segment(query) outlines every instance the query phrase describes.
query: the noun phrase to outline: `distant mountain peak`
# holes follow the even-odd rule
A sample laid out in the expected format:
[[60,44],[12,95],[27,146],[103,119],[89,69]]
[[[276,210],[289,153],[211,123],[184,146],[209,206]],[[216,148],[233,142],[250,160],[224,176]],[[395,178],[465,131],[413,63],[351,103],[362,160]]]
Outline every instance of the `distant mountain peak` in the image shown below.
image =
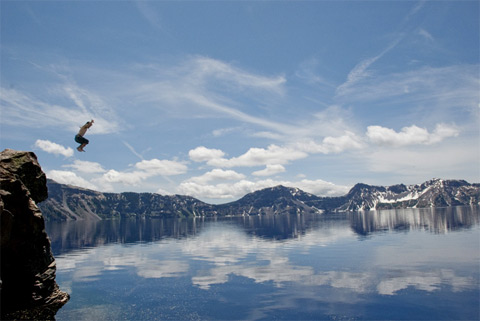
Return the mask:
[[103,193],[61,184],[48,180],[49,198],[39,205],[47,219],[61,220],[78,219],[98,219],[122,217],[171,217],[229,215],[252,215],[292,213],[290,214],[317,213],[335,211],[357,211],[377,209],[411,208],[439,207],[465,205],[480,205],[480,184],[470,184],[463,180],[446,180],[434,178],[419,185],[408,185],[400,184],[389,186],[375,186],[362,183],[356,184],[346,195],[338,197],[320,197],[306,192],[298,188],[279,185],[262,189],[247,194],[239,200],[225,204],[215,205],[207,204],[191,196],[174,195],[164,196],[152,193]]

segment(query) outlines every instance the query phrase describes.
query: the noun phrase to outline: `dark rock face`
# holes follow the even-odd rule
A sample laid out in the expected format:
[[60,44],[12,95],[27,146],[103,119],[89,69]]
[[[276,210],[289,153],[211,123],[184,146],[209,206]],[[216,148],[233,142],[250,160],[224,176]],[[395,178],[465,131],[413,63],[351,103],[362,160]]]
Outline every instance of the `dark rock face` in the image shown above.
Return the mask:
[[0,201],[1,223],[1,315],[2,319],[53,319],[57,310],[68,301],[69,295],[61,291],[55,281],[56,266],[54,257],[51,252],[50,241],[45,231],[43,215],[35,203],[45,200],[48,194],[46,183],[46,178],[34,154],[30,152],[22,152],[6,149],[0,153]]

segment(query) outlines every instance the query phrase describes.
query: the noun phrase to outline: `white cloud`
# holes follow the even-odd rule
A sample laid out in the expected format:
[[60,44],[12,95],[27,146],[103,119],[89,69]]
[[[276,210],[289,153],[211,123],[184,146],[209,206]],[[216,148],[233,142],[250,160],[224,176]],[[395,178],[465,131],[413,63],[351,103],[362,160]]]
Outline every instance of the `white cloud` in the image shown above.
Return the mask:
[[206,57],[198,56],[187,62],[187,65],[192,76],[203,81],[211,77],[216,78],[222,81],[227,81],[246,88],[250,87],[256,89],[267,90],[279,93],[283,93],[283,84],[285,84],[286,80],[284,76],[268,77],[247,72],[230,64],[221,61]]
[[434,177],[449,177],[453,178],[464,177],[469,178],[469,173],[478,172],[478,158],[479,152],[478,137],[462,143],[451,141],[444,142],[440,148],[436,145],[409,146],[390,148],[384,146],[367,154],[363,157],[370,171],[384,173],[395,173],[413,182],[416,182]]
[[344,89],[345,94],[340,97],[342,102],[349,103],[380,102],[384,100],[392,101],[393,97],[404,106],[418,106],[424,108],[431,106],[432,113],[429,117],[450,117],[443,114],[447,111],[447,115],[455,115],[469,109],[473,115],[477,115],[478,102],[480,98],[478,72],[479,64],[475,65],[457,65],[436,68],[428,67],[391,74],[377,75],[372,75]]
[[446,138],[458,136],[459,132],[455,127],[444,124],[437,124],[435,130],[430,134],[425,128],[421,128],[415,125],[408,127],[404,127],[400,132],[396,132],[392,129],[379,126],[368,126],[366,134],[370,141],[376,144],[382,145],[395,146],[417,145],[419,144],[428,145],[440,142]]
[[212,135],[215,137],[219,137],[224,136],[231,133],[239,130],[241,128],[239,127],[232,127],[228,128],[224,128],[218,129],[212,131]]
[[456,126],[453,126],[445,124],[437,124],[434,131],[430,136],[430,143],[432,144],[440,142],[447,138],[460,136],[459,135],[460,133],[459,128],[458,130]]
[[63,146],[53,142],[46,140],[37,140],[35,143],[35,147],[37,147],[48,153],[59,155],[62,155],[66,157],[72,157],[74,153],[73,149],[69,147],[67,149]]
[[129,171],[119,171],[111,169],[104,173],[101,177],[94,179],[94,181],[106,189],[113,190],[112,184],[121,184],[127,186],[138,186],[146,180],[155,176],[161,176],[168,180],[166,176],[180,175],[187,172],[187,166],[181,162],[166,160],[152,159],[150,160],[143,160],[134,164],[137,170]]
[[301,63],[298,69],[295,73],[295,76],[305,81],[310,84],[318,85],[329,88],[333,88],[335,87],[333,83],[321,76],[315,73],[315,69],[319,64],[318,60],[313,58],[314,59],[309,59]]
[[349,191],[350,187],[338,185],[321,180],[312,180],[304,179],[300,181],[292,181],[267,179],[263,180],[253,181],[242,179],[240,181],[231,183],[208,184],[208,182],[203,182],[188,180],[181,183],[178,188],[179,193],[189,195],[201,199],[231,199],[243,197],[246,194],[259,190],[280,185],[291,187],[297,187],[304,191],[315,195],[324,196],[339,196],[344,195]]
[[103,173],[106,171],[102,166],[102,165],[96,162],[78,160],[74,160],[73,164],[67,165],[63,165],[63,167],[67,167],[72,168],[77,171],[79,172],[86,173]]
[[219,167],[248,167],[265,165],[270,164],[286,164],[291,161],[304,158],[308,156],[305,152],[289,147],[283,147],[272,144],[265,149],[263,148],[251,148],[245,153],[239,156],[228,159],[222,157],[212,158],[206,161],[208,165]]
[[[150,243],[146,246],[136,243],[137,248],[127,247],[118,244],[89,248],[79,253],[67,253],[57,259],[58,270],[62,272],[73,272],[74,280],[98,277],[103,271],[113,271],[133,266],[138,276],[145,278],[175,278],[189,276],[192,284],[202,289],[208,289],[213,285],[227,283],[232,275],[248,278],[256,283],[270,283],[277,287],[294,284],[303,287],[306,291],[295,291],[297,301],[314,300],[318,292],[314,287],[324,286],[347,290],[342,292],[341,298],[330,297],[329,302],[338,301],[344,303],[345,292],[351,298],[351,294],[360,293],[388,295],[396,295],[399,291],[412,287],[417,290],[432,292],[438,291],[443,286],[449,286],[455,292],[475,289],[475,280],[470,276],[457,275],[456,271],[446,268],[423,271],[425,260],[437,262],[440,266],[445,266],[445,256],[441,253],[446,243],[435,247],[436,251],[426,259],[423,251],[415,251],[415,246],[402,245],[396,249],[404,252],[410,260],[405,260],[404,255],[392,255],[391,246],[378,246],[375,250],[366,270],[358,273],[352,272],[348,268],[332,270],[324,269],[317,270],[308,265],[300,264],[290,258],[293,253],[307,255],[323,246],[329,246],[347,242],[353,242],[357,237],[348,224],[335,224],[326,228],[309,229],[295,237],[278,242],[251,235],[232,224],[225,224],[220,227],[216,221],[215,226],[209,225],[202,226],[202,232],[192,237],[177,239],[166,238],[163,242]],[[464,262],[475,263],[476,253],[473,246],[466,251],[459,251],[459,258],[468,259]],[[198,271],[192,262],[200,262],[207,267]],[[257,261],[253,262],[249,257],[257,257]],[[397,265],[390,265],[392,258]]]
[[380,59],[391,50],[397,46],[401,39],[400,36],[391,43],[380,53],[376,56],[366,59],[357,64],[349,73],[345,82],[337,88],[337,95],[339,96],[348,95],[352,87],[355,87],[357,83],[368,77],[370,74],[368,68],[378,60]]
[[429,32],[422,28],[420,28],[417,32],[417,34],[423,37],[428,41],[433,42],[434,40],[434,38]]
[[155,193],[163,195],[171,195],[175,194],[171,192],[162,188],[160,188],[156,190]]
[[[62,101],[66,98],[71,100],[76,106],[76,108],[68,107],[70,103],[63,106],[56,103],[50,103],[47,99],[25,94],[18,90],[1,87],[0,101],[2,102],[2,122],[13,125],[20,126],[27,126],[33,128],[53,127],[53,126],[62,128],[71,132],[75,132],[87,121],[91,119],[95,119],[95,124],[89,132],[102,134],[115,132],[119,130],[119,124],[116,116],[113,110],[108,107],[99,97],[92,93],[75,85],[68,83],[60,86],[60,89],[51,91],[51,95],[48,99],[55,101]],[[57,84],[52,84],[53,88]]]
[[223,157],[226,154],[222,151],[217,149],[211,149],[201,146],[189,151],[189,155],[191,159],[197,162],[205,162],[209,165],[217,167],[227,168],[234,167],[245,167],[258,166],[270,164],[285,164],[290,161],[307,157],[307,153],[288,147],[283,147],[272,144],[265,149],[263,148],[251,148],[245,153],[239,156],[228,159]]
[[215,117],[218,117],[218,112],[233,119],[241,122],[248,123],[271,129],[278,132],[290,132],[295,130],[294,126],[287,125],[283,123],[275,122],[265,118],[253,116],[224,103],[224,101],[229,101],[229,98],[225,97],[220,98],[217,94],[206,92],[197,92],[198,88],[194,90],[189,88],[176,92],[177,98],[175,99],[186,100],[189,105],[201,106],[207,109],[215,112]]
[[79,119],[81,119],[83,114],[75,110],[71,110],[54,104],[49,104],[27,95],[19,91],[2,87],[1,90],[0,100],[2,101],[2,122],[9,124],[21,126],[27,126],[31,128],[37,128],[55,126],[59,125],[71,128],[73,124],[77,124]]
[[169,176],[174,175],[178,175],[187,172],[188,167],[184,164],[176,161],[164,160],[154,159],[149,160],[143,160],[135,164],[136,168],[146,172],[149,176],[162,175]]
[[123,142],[123,143],[132,153],[133,154],[142,160],[144,159],[142,155],[135,150],[133,146],[131,146],[128,142],[124,141]]
[[[245,154],[230,159],[225,162],[225,165],[230,167],[235,166],[252,166],[272,164],[285,164],[293,160],[301,159],[307,157],[306,153],[287,147],[283,147],[272,144],[267,147],[267,149],[261,148],[250,148]],[[224,163],[221,160],[220,163]]]
[[416,271],[412,271],[407,275],[392,277],[382,280],[380,282],[377,286],[378,293],[384,295],[394,295],[399,291],[409,287],[413,287],[419,290],[430,292],[438,291],[443,284],[448,284],[453,287],[454,291],[467,288],[472,285],[472,278],[470,277],[457,276],[453,270],[439,270],[441,271],[424,272]]
[[76,175],[78,174],[75,173],[70,171],[52,170],[47,172],[47,177],[59,183],[77,186],[89,189],[97,190],[97,187],[83,178]]
[[344,135],[337,137],[328,137],[324,138],[322,143],[323,149],[323,153],[339,153],[345,150],[350,149],[359,149],[363,147],[361,140],[353,133],[348,131]]
[[158,30],[163,30],[163,29],[160,16],[159,16],[155,10],[149,3],[150,2],[140,1],[135,1],[135,4],[137,8],[143,17],[154,27],[160,29]]
[[207,162],[213,159],[217,159],[221,158],[226,154],[222,151],[217,149],[210,149],[203,146],[199,146],[199,147],[189,151],[189,155],[190,159],[196,162]]
[[[178,277],[183,275],[187,272],[189,268],[189,263],[177,260],[160,260],[140,258],[145,262],[140,263],[135,261],[132,265],[137,267],[137,272],[138,276],[145,278],[163,278]],[[128,265],[123,263],[119,263],[123,265]]]
[[277,174],[283,172],[285,172],[285,167],[279,164],[267,164],[265,168],[263,170],[259,170],[252,173],[252,175],[257,176],[269,176]]
[[232,170],[214,169],[213,170],[204,174],[200,176],[190,178],[188,181],[191,182],[202,184],[204,184],[211,181],[220,180],[240,180],[245,178],[245,175],[236,172]]
[[[238,195],[244,194],[246,190],[249,190],[249,188],[245,186],[245,182],[243,181],[232,184],[225,184],[209,185],[201,184],[194,182],[190,181],[186,181],[181,183],[178,187],[178,193],[192,196],[197,198],[212,199],[225,199],[234,198]],[[251,185],[249,181],[246,185]]]
[[[93,126],[89,130],[89,132],[95,134],[105,134],[117,132],[120,130],[117,116],[115,112],[100,96],[93,92],[77,85],[70,81],[68,81],[63,87],[64,95],[67,95],[81,111],[82,120],[78,126],[82,126],[85,121],[92,119],[96,120]],[[78,119],[75,121],[78,123]]]
[[303,179],[303,180],[291,183],[290,186],[298,187],[300,189],[306,192],[319,196],[326,196],[330,197],[337,196],[342,196],[348,193],[352,186],[337,185],[320,179],[315,180]]
[[[257,103],[270,104],[272,99],[283,96],[286,79],[283,75],[271,77],[253,73],[220,60],[199,56],[195,56],[185,59],[173,67],[150,64],[136,67],[142,70],[142,75],[137,77],[134,87],[128,89],[130,95],[134,95],[137,102],[150,104],[154,102],[156,106],[163,106],[168,113],[174,113],[180,117],[191,117],[197,115],[216,117],[225,117],[248,124],[252,124],[282,132],[293,129],[294,127],[270,120],[266,117],[259,117],[244,110],[249,108],[245,104],[244,99],[253,100]],[[154,78],[147,77],[149,72],[154,72]]]
[[360,149],[364,147],[364,143],[363,143],[361,138],[349,131],[346,131],[344,135],[336,137],[329,136],[324,138],[320,144],[312,140],[301,141],[294,144],[297,148],[306,152],[315,154],[316,153],[321,153],[325,154],[334,153],[339,153],[351,149]]
[[112,169],[107,172],[99,179],[96,180],[101,183],[120,183],[126,185],[138,185],[143,181],[150,176],[147,172],[142,171],[126,172],[120,172]]
[[256,190],[277,185],[274,181],[267,180],[254,182],[246,180],[241,180],[234,183],[223,183],[212,185],[196,183],[198,182],[186,181],[181,183],[178,188],[180,194],[184,194],[199,198],[208,199],[227,199],[238,198]]

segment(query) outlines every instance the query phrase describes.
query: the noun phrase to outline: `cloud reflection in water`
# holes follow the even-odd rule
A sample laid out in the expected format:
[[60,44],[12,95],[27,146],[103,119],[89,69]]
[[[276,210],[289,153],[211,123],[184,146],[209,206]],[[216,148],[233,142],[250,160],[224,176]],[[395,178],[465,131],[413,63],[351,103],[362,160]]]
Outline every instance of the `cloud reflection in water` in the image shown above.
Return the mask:
[[[143,278],[189,278],[192,285],[204,290],[228,283],[232,276],[244,277],[258,283],[272,283],[276,288],[289,287],[301,287],[304,294],[311,288],[324,286],[357,294],[373,293],[390,296],[408,288],[430,292],[438,291],[442,286],[450,286],[454,292],[478,288],[478,277],[461,274],[455,270],[452,261],[478,267],[479,257],[479,245],[468,241],[472,237],[463,233],[454,238],[437,237],[433,240],[428,228],[423,228],[405,235],[375,235],[367,243],[363,242],[361,255],[354,252],[358,246],[358,219],[368,223],[365,228],[370,234],[375,227],[405,225],[405,221],[413,222],[411,226],[423,227],[428,226],[429,216],[409,216],[403,213],[381,217],[377,213],[369,217],[359,216],[355,220],[327,221],[318,224],[293,238],[280,240],[258,236],[251,233],[245,233],[245,229],[231,221],[213,221],[205,223],[192,235],[178,239],[168,238],[149,243],[120,244],[112,243],[102,246],[74,251],[57,257],[58,273],[72,273],[72,282],[99,280],[104,272],[133,268],[137,276]],[[436,217],[431,217],[432,226],[446,225]],[[472,223],[478,227],[478,219]]]

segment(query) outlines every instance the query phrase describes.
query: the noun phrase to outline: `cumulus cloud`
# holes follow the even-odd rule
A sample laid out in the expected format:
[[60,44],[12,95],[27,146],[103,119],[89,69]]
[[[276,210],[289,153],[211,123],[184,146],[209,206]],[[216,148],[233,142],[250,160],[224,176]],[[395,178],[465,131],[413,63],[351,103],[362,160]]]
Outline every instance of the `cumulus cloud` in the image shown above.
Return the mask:
[[328,137],[324,138],[323,143],[324,153],[339,153],[345,150],[350,149],[359,149],[363,147],[363,145],[361,141],[354,133],[350,132],[346,132],[346,134],[338,137]]
[[[299,181],[295,181],[267,179],[253,181],[248,179],[244,175],[231,170],[215,169],[203,175],[191,178],[181,183],[177,189],[178,193],[189,195],[202,199],[226,199],[239,198],[249,193],[266,188],[281,185],[289,187],[297,187],[308,193],[320,196],[338,196],[345,195],[350,190],[350,186],[337,185],[320,179],[316,180],[303,179]],[[280,165],[267,165],[264,170],[257,171],[256,176],[268,176],[266,175],[259,175],[258,172],[267,174],[267,172],[271,174],[281,172],[284,167]],[[225,181],[227,180],[235,182],[217,182],[221,180]]]
[[280,185],[291,187],[297,187],[306,192],[320,196],[339,196],[344,195],[349,191],[350,187],[346,186],[336,185],[332,183],[321,180],[312,180],[304,179],[300,181],[294,181],[267,179],[255,181],[251,181],[246,179],[240,179],[242,180],[232,183],[207,184],[209,183],[189,180],[183,182],[179,185],[178,190],[181,194],[187,194],[202,199],[226,199],[239,198],[249,193],[259,190]]
[[397,132],[392,129],[380,126],[368,126],[366,135],[373,143],[381,145],[405,146],[408,145],[428,145],[440,142],[446,138],[458,136],[459,132],[455,127],[444,124],[437,124],[437,125],[433,132],[429,133],[427,129],[418,127],[419,126],[414,125],[402,128],[401,132]]
[[78,172],[94,174],[92,173],[103,173],[106,171],[102,166],[102,165],[96,162],[78,160],[74,160],[73,164],[67,165],[62,166],[72,168]]
[[252,175],[257,176],[269,176],[274,175],[278,173],[285,172],[285,167],[279,164],[267,164],[265,168],[263,170],[259,170],[252,173]]
[[303,141],[295,143],[295,146],[299,149],[312,154],[319,153],[326,154],[335,153],[339,153],[351,149],[360,149],[364,147],[364,144],[361,138],[349,131],[346,131],[344,135],[336,137],[329,136],[324,138],[320,144],[312,140]]
[[290,186],[294,186],[299,188],[304,191],[318,196],[326,196],[330,197],[337,196],[342,196],[348,193],[352,186],[336,185],[336,184],[319,179],[315,180],[304,179],[300,181],[292,182]]
[[245,178],[245,175],[236,172],[232,170],[214,169],[213,170],[206,173],[200,176],[190,178],[188,181],[197,183],[204,184],[211,181],[218,180],[240,180]]
[[93,184],[84,179],[84,178],[77,176],[77,174],[71,171],[53,170],[46,172],[47,177],[59,183],[77,186],[89,189],[97,190],[97,187]]
[[222,158],[225,154],[223,151],[216,149],[210,149],[203,146],[200,146],[196,148],[189,151],[189,155],[190,159],[196,162],[207,162],[211,160],[216,159]]
[[256,190],[277,185],[271,180],[254,182],[246,180],[241,180],[234,183],[223,183],[211,185],[207,184],[202,184],[192,181],[186,181],[181,183],[178,188],[179,192],[182,194],[190,195],[198,198],[213,199],[227,199],[238,198],[246,194]]
[[104,174],[98,181],[102,183],[120,183],[126,185],[137,185],[150,176],[149,174],[143,171],[125,172],[121,172],[111,169]]
[[187,171],[188,167],[184,164],[180,162],[167,160],[152,159],[150,160],[143,160],[135,164],[136,170],[130,171],[119,171],[111,169],[106,172],[100,177],[95,179],[95,182],[112,191],[112,184],[122,184],[128,186],[137,186],[149,178],[156,176],[170,176],[183,174]]
[[228,159],[223,157],[225,153],[219,150],[212,149],[208,149],[204,147],[199,147],[189,152],[190,158],[195,161],[205,161],[208,165],[225,168],[236,167],[248,167],[265,165],[270,164],[285,164],[290,161],[304,158],[308,156],[305,152],[288,147],[283,147],[272,144],[265,149],[263,148],[251,148],[245,153],[239,156]]
[[305,152],[288,147],[284,147],[273,144],[264,149],[265,148],[250,148],[245,154],[229,159],[219,159],[214,161],[216,162],[211,161],[210,164],[214,163],[218,166],[226,167],[245,166],[254,166],[272,164],[285,164],[290,161],[304,158],[308,156]]
[[166,175],[164,176],[177,175],[182,174],[186,172],[188,168],[185,164],[176,161],[166,160],[152,159],[150,160],[143,160],[135,164],[136,168],[146,172],[150,175],[154,176],[155,175]]
[[48,153],[54,154],[57,155],[62,155],[66,157],[72,157],[74,153],[73,149],[69,147],[67,149],[63,146],[48,140],[37,140],[35,143],[35,147],[37,147]]

